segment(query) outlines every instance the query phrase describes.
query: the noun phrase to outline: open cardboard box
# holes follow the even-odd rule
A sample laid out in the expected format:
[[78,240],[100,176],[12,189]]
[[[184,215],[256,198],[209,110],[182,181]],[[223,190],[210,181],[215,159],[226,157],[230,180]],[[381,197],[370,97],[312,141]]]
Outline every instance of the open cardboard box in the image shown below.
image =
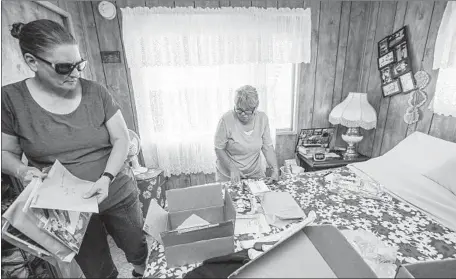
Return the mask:
[[[226,255],[234,252],[234,228],[236,215],[236,211],[227,189],[223,192],[221,183],[215,183],[165,191],[168,202],[168,211],[162,208],[153,200],[150,204],[143,228],[144,231],[152,236],[164,246],[166,260],[168,267],[172,267],[201,262],[210,258]],[[176,229],[180,226],[192,215],[196,215],[209,223],[208,225],[196,225],[191,227],[180,229]]]
[[372,270],[336,227],[329,225],[322,225],[320,226],[308,226],[300,229],[293,233],[288,237],[278,242],[270,249],[239,269],[229,276],[229,278],[378,278]]
[[432,261],[422,262],[411,264],[406,264],[399,266],[395,278],[456,278],[456,259],[452,259],[438,260]]

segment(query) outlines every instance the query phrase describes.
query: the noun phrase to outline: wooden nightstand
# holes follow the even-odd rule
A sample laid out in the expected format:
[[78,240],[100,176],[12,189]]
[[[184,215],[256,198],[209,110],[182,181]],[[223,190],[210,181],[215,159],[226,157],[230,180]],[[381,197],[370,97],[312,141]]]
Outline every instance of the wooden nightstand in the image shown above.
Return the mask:
[[340,155],[340,158],[328,158],[324,161],[314,161],[313,158],[307,158],[301,154],[297,152],[297,158],[298,156],[300,166],[304,168],[306,172],[311,171],[315,171],[333,168],[345,166],[350,163],[363,162],[371,158],[360,154],[360,156],[353,160],[344,160],[342,156],[343,152],[337,151],[330,151],[339,155]]

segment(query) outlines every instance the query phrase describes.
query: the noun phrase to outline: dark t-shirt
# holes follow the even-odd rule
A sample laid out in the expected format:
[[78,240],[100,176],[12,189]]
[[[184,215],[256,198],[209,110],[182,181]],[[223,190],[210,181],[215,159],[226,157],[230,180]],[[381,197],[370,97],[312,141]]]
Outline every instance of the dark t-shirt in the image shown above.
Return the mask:
[[[26,85],[25,80],[2,87],[2,124],[1,128],[3,133],[18,137],[20,145],[31,165],[40,169],[52,165],[57,158],[72,174],[81,179],[92,181],[96,181],[104,171],[112,149],[109,133],[105,124],[120,108],[105,87],[95,82],[80,78],[82,93],[80,105],[74,111],[68,114],[55,114],[44,109],[33,99]],[[121,171],[110,186],[108,198],[100,206],[100,211],[114,205],[133,192],[135,188],[131,178],[125,171]]]

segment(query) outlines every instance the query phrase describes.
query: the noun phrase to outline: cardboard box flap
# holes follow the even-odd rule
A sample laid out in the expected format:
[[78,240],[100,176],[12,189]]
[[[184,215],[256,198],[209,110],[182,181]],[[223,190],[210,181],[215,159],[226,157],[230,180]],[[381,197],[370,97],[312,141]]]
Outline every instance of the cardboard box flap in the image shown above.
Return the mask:
[[169,229],[168,218],[168,212],[164,210],[161,206],[159,206],[155,199],[151,200],[146,218],[144,222],[143,230],[150,235],[156,240],[160,243],[163,243],[159,234]]
[[165,255],[167,263],[167,268],[173,267],[180,266],[192,263],[200,263],[206,260],[211,258],[218,257],[230,254],[234,252],[234,236],[228,236],[230,237],[217,238],[213,239],[194,242],[175,246],[168,247],[165,250]]
[[202,241],[233,236],[234,230],[233,222],[228,221],[222,223],[203,226],[196,227],[185,229],[166,232],[161,233],[161,237],[165,246],[168,247]]
[[[323,225],[319,226],[310,226],[303,229],[316,248],[330,266],[331,268],[338,278],[377,278],[376,274],[373,271],[364,261],[360,254],[357,252],[339,230],[335,227],[331,225]],[[362,265],[358,264],[360,263],[365,263]]]
[[259,256],[237,271],[238,274],[233,274],[228,278],[337,278],[331,268],[315,247],[306,234],[301,230],[294,234],[279,245],[274,248],[274,252],[271,250]]
[[305,227],[296,231],[287,237],[281,240],[270,249],[231,274],[228,278],[305,278],[377,278],[377,276],[336,227],[328,225]]
[[441,260],[435,260],[423,262],[419,262],[411,264],[405,264],[400,266],[397,271],[395,278],[456,278],[456,259],[452,258]]
[[234,204],[227,188],[225,188],[225,199],[224,214],[225,220],[235,220],[236,218],[236,210]]
[[187,210],[210,207],[223,206],[222,189],[222,185],[219,183],[212,183],[214,184],[209,184],[187,187],[189,188],[175,189],[166,191],[166,195],[168,202],[168,208],[169,212],[183,211]]

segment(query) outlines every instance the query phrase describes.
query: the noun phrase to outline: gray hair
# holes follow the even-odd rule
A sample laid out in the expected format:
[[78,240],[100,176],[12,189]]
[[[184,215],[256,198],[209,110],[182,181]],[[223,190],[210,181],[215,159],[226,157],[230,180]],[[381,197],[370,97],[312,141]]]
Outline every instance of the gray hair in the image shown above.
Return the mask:
[[256,88],[252,86],[248,85],[246,85],[237,89],[236,92],[235,100],[234,101],[236,106],[240,106],[242,105],[252,109],[257,108],[259,104],[258,94]]

